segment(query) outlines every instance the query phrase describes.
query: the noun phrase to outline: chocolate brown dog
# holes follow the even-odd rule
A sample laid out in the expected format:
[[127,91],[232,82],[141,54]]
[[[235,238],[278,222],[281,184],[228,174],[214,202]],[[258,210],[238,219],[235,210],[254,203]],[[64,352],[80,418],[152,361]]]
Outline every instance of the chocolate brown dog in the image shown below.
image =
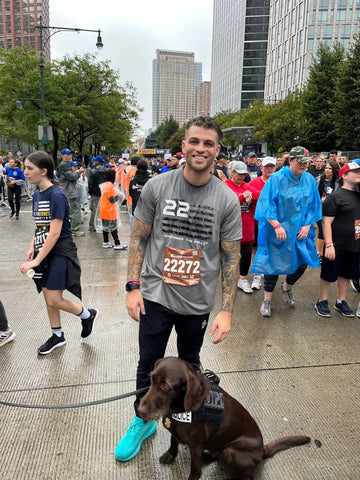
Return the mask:
[[188,363],[176,357],[167,357],[156,362],[154,369],[151,374],[151,385],[149,390],[140,402],[138,413],[145,421],[156,420],[162,417],[166,417],[164,425],[172,431],[170,448],[160,458],[160,463],[169,464],[173,462],[178,452],[178,442],[189,446],[191,457],[191,468],[188,480],[200,480],[202,465],[202,458],[204,450],[208,451],[212,457],[223,461],[229,470],[240,480],[253,480],[255,469],[262,460],[272,456],[279,451],[310,442],[310,438],[306,436],[297,436],[283,437],[264,446],[262,435],[257,424],[244,407],[236,400],[219,387],[214,385],[203,375],[199,373]]

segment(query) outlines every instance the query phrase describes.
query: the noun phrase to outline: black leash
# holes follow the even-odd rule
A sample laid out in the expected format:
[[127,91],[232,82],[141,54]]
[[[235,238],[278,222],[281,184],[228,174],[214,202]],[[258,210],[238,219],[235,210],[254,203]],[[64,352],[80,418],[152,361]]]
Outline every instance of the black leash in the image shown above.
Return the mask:
[[79,404],[59,405],[37,405],[21,404],[10,402],[0,401],[0,405],[12,407],[22,408],[41,409],[59,409],[80,408],[112,402],[142,393],[145,393],[150,387],[146,387],[141,389],[120,395],[99,400],[92,401]]
[[[11,402],[0,401],[0,405],[11,407],[23,408],[34,409],[59,409],[80,408],[102,404],[111,402],[115,401],[140,394],[148,391],[149,387],[146,387],[127,393],[94,401],[76,404],[60,405],[38,405],[22,404]],[[201,367],[202,373],[209,378],[209,380],[218,385],[220,380],[218,376],[214,372],[210,370],[203,370],[202,365]]]

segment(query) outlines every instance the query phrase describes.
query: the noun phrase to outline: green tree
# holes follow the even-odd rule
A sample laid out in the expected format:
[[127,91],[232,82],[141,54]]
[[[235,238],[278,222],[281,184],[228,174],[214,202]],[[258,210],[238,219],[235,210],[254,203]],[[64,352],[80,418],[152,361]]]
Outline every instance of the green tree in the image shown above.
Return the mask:
[[153,133],[157,140],[157,147],[161,148],[165,148],[166,143],[175,132],[179,129],[179,125],[177,121],[171,116],[164,120],[156,129]]
[[[88,54],[83,56],[68,57],[46,64],[44,72],[46,119],[47,124],[52,126],[54,134],[54,141],[51,145],[54,159],[62,145],[83,152],[85,140],[91,136],[97,154],[101,145],[106,145],[108,152],[118,151],[131,143],[131,138],[135,130],[140,109],[136,101],[136,91],[131,84],[120,85],[119,72],[112,69],[108,61],[96,61],[96,56]],[[0,88],[2,95],[0,99],[0,122],[6,122],[7,128],[4,135],[11,136],[17,123],[23,125],[19,131],[21,138],[37,145],[37,126],[40,120],[40,104],[38,100],[40,93],[40,76],[38,68],[39,59],[36,53],[22,47],[2,53],[6,63],[1,69]],[[20,98],[30,98],[34,100],[24,102],[24,107],[20,112],[16,108],[16,101]]]
[[185,125],[184,125],[176,131],[168,140],[165,145],[165,149],[166,148],[170,149],[173,155],[180,151],[182,151],[182,140],[184,140],[185,136]]
[[335,117],[336,131],[338,138],[338,145],[345,150],[360,150],[360,36],[357,35],[339,71],[336,93],[335,110]]
[[337,82],[344,63],[344,49],[338,44],[331,47],[326,45],[320,45],[316,56],[311,65],[307,82],[301,96],[301,118],[299,128],[300,137],[303,138],[306,145],[310,150],[323,151],[327,151],[336,146],[338,136],[336,130],[336,114],[335,110],[336,98],[338,94]]

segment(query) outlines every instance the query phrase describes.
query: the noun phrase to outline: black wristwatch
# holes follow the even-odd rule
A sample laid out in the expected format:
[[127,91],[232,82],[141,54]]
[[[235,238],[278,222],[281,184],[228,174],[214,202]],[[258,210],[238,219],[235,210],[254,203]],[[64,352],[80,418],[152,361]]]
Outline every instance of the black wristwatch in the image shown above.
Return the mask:
[[140,289],[140,282],[138,281],[128,281],[125,286],[127,292],[131,291],[135,289]]

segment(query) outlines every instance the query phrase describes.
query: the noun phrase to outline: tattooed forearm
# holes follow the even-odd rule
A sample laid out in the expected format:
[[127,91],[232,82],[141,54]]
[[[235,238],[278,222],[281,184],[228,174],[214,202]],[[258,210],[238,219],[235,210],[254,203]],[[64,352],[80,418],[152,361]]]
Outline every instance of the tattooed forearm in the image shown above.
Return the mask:
[[234,305],[236,289],[236,283],[238,278],[239,272],[240,246],[240,241],[235,241],[231,242],[221,242],[221,257],[222,279],[222,310],[228,312],[232,313]]
[[151,232],[152,226],[144,223],[139,220],[135,216],[132,230],[130,246],[128,260],[128,272],[127,276],[128,280],[139,279],[144,259],[147,240]]

